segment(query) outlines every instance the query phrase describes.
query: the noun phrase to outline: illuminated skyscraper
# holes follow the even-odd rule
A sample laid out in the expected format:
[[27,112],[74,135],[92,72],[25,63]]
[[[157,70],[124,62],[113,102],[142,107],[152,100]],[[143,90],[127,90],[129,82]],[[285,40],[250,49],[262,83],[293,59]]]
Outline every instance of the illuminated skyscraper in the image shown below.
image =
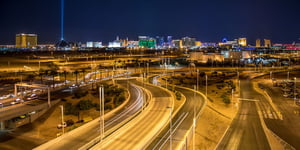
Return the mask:
[[35,34],[17,34],[16,37],[16,47],[19,48],[27,48],[36,47],[37,45],[37,35]]
[[239,38],[238,40],[238,44],[242,46],[247,46],[247,39],[245,38]]
[[202,42],[200,41],[195,41],[195,45],[196,47],[200,47],[202,44]]
[[164,37],[158,36],[156,36],[157,46],[159,47],[163,47],[164,45]]
[[197,40],[194,38],[187,37],[183,37],[182,40],[182,46],[185,48],[189,48],[195,46],[195,42]]
[[257,48],[261,47],[261,41],[262,40],[258,39],[256,41],[256,47],[259,47]]
[[264,47],[271,47],[271,40],[269,39],[264,39]]
[[180,48],[180,50],[183,46],[182,45],[182,40],[173,40],[174,46],[176,48]]

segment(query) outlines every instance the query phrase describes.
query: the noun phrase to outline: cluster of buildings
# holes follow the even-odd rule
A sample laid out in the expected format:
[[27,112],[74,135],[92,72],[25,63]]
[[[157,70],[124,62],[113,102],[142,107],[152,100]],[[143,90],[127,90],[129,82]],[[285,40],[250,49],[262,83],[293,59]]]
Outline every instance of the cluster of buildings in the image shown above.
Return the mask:
[[22,34],[24,33],[16,35],[15,45],[11,45],[1,46],[0,47],[7,47],[19,49],[41,49],[46,48],[46,49],[71,50],[85,50],[101,48],[112,49],[121,49],[119,48],[128,49],[171,49],[201,49],[205,48],[227,50],[233,50],[233,51],[245,49],[247,50],[258,49],[274,49],[276,50],[281,49],[285,49],[300,50],[300,43],[286,44],[272,44],[270,39],[257,39],[254,45],[248,44],[247,38],[240,38],[232,40],[228,40],[227,38],[223,38],[221,42],[215,43],[202,42],[197,40],[196,38],[187,37],[183,37],[180,39],[175,39],[171,36],[164,37],[162,36],[151,37],[149,36],[138,36],[138,40],[121,39],[117,36],[115,40],[112,41],[105,45],[100,41],[89,41],[85,43],[81,43],[69,42],[62,40],[55,44],[45,45],[38,45],[38,38],[37,34]]

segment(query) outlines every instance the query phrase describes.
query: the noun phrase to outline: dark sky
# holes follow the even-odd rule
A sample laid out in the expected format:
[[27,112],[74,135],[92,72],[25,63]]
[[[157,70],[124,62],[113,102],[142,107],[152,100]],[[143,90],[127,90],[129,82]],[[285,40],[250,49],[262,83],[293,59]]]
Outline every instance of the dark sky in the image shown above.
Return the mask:
[[[291,43],[294,41],[299,42],[300,34],[300,0],[65,0],[65,40],[82,42],[91,41],[101,41],[105,42],[113,40],[118,35],[122,38],[128,38],[136,41],[138,35],[163,36],[171,35],[175,38],[180,38],[184,36],[196,37],[199,40],[205,42],[217,42],[226,37],[231,40],[240,37],[247,37],[249,42],[253,44],[256,38],[270,38],[275,43]],[[0,44],[14,44],[15,40],[15,34],[20,33],[34,33],[38,34],[38,40],[39,44],[46,43],[54,43],[60,39],[60,0],[0,0]]]

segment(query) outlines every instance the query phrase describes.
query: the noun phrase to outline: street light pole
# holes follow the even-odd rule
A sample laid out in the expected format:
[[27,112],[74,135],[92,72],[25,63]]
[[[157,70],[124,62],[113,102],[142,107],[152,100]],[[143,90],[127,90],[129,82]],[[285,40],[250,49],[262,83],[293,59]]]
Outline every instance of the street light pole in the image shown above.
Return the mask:
[[172,107],[168,107],[166,108],[170,109],[170,117],[169,115],[170,123],[170,150],[172,150]]
[[[195,150],[195,135],[196,121],[196,112],[195,103],[193,106],[194,111],[194,115],[193,118],[194,116],[193,121],[193,150]],[[194,103],[196,100],[196,87],[194,84]]]
[[38,71],[40,72],[40,60],[39,63],[39,67]]
[[103,141],[105,130],[104,117],[104,100],[105,102],[104,95],[104,88],[102,85],[102,139]]
[[234,90],[232,88],[232,95],[231,100],[233,103],[233,96]]
[[198,83],[199,79],[198,80],[199,76],[199,69],[197,69],[197,75],[196,73],[197,77],[197,85],[196,89],[198,92],[199,88],[199,81]]
[[144,92],[145,88],[145,84],[144,81],[145,83],[144,79],[144,75],[146,74],[143,74],[142,81],[143,88],[142,93],[142,102],[141,113],[144,109],[144,105],[146,100],[145,99],[145,90]]
[[100,114],[99,121],[99,126],[101,141],[103,140],[104,136],[104,88],[105,87],[101,86],[99,88],[99,103],[100,111],[99,109]]
[[64,113],[63,115],[64,112],[63,105],[60,105],[61,111],[62,121],[61,119],[62,124],[61,122],[62,128],[62,134],[64,134]]
[[207,97],[207,85],[208,87],[207,79],[208,81],[207,75],[205,75],[206,83],[206,99]]
[[294,77],[294,103],[296,106],[296,77]]
[[239,97],[241,97],[241,91],[240,80],[238,80],[239,84]]

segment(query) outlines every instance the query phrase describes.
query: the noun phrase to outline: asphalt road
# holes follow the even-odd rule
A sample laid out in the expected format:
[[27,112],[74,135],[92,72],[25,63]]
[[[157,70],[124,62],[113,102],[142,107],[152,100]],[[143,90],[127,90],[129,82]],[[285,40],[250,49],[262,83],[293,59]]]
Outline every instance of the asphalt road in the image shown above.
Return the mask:
[[[266,150],[270,149],[268,141],[261,125],[261,124],[257,108],[255,103],[259,103],[259,101],[245,101],[240,101],[239,110],[231,125],[223,138],[216,149],[219,150]],[[253,88],[250,80],[244,78],[241,82],[241,98],[246,99],[255,100],[259,100],[262,98],[261,95],[256,92]]]
[[[143,149],[146,144],[151,141],[152,137],[158,133],[164,125],[164,124],[168,122],[170,110],[167,107],[172,105],[172,101],[171,97],[169,93],[161,89],[154,86],[145,84],[144,87],[152,93],[153,99],[149,101],[149,104],[141,114],[125,125],[116,132],[109,137],[108,136],[105,140],[91,149],[112,149],[116,150],[133,149]],[[143,86],[142,83],[138,85]]]
[[[12,98],[5,100],[7,102],[3,103],[8,106],[0,109],[0,121],[5,120],[9,120],[13,118],[21,116],[25,114],[27,114],[33,111],[44,109],[47,109],[48,107],[48,97],[47,93],[40,94],[38,99],[30,100],[25,100],[24,103],[19,103],[14,105],[10,105],[10,101],[12,101],[18,97]],[[51,94],[51,101],[56,100],[72,95],[72,92],[64,92],[64,91],[69,89],[70,91],[69,87],[62,87],[64,88],[60,88],[52,89]],[[84,87],[79,87],[81,88],[73,89],[73,91],[79,90]]]
[[300,137],[300,116],[299,111],[300,113],[300,107],[295,105],[293,99],[291,98],[284,98],[280,87],[275,87],[273,88],[271,84],[264,84],[264,88],[268,93],[272,99],[273,103],[277,106],[283,117],[283,120],[277,119],[268,118],[264,118],[265,121],[268,128],[274,132],[277,135],[295,148],[300,150],[300,145],[299,141]]
[[[186,134],[193,125],[194,113],[194,107],[195,109],[196,118],[203,107],[204,105],[204,99],[201,95],[197,93],[196,94],[192,91],[194,90],[189,90],[181,88],[175,88],[176,90],[180,92],[186,97],[186,101],[182,107],[178,112],[172,119],[172,148],[174,149],[179,148],[178,146],[186,141],[185,136]],[[148,149],[150,150],[155,149],[169,149],[170,147],[170,127],[168,126],[164,128],[164,129],[147,148]]]
[[[80,130],[76,129],[77,131],[72,134],[73,135],[68,136],[57,142],[48,146],[43,147],[38,147],[38,149],[58,149],[56,150],[65,149],[77,149],[84,145],[88,143],[100,135],[99,130],[99,123],[97,122],[93,124],[92,124],[85,128]],[[123,108],[118,111],[111,117],[105,120],[105,130],[107,130],[113,127],[117,124],[121,122],[130,116],[135,113],[141,108],[139,94],[140,96],[141,90],[137,88],[136,88],[130,84],[129,83],[130,89],[130,99],[128,104]],[[127,87],[127,81],[117,81],[117,83],[121,84],[123,87]]]

